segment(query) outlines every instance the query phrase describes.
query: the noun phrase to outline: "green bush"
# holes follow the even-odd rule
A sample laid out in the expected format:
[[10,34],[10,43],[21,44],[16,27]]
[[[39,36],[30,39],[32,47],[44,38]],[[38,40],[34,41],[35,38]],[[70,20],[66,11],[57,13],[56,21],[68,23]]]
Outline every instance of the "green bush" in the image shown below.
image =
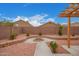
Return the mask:
[[50,46],[53,52],[56,53],[57,51],[56,50],[58,46],[56,42],[55,41],[51,41],[50,44]]
[[62,31],[60,29],[58,33],[61,37],[62,34]]
[[26,36],[30,36],[28,32],[26,35]]
[[10,40],[14,40],[16,37],[16,33],[12,33],[10,36]]
[[42,36],[42,33],[40,31],[39,36]]
[[59,29],[58,33],[59,35],[63,35],[63,26],[60,26]]

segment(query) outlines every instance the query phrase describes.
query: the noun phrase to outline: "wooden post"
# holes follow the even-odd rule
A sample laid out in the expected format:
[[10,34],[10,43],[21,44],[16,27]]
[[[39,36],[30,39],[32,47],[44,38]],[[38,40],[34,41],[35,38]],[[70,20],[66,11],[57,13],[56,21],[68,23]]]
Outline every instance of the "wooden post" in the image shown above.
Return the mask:
[[67,39],[68,43],[68,48],[70,48],[70,15],[68,18],[68,34],[67,32],[68,36],[68,41]]

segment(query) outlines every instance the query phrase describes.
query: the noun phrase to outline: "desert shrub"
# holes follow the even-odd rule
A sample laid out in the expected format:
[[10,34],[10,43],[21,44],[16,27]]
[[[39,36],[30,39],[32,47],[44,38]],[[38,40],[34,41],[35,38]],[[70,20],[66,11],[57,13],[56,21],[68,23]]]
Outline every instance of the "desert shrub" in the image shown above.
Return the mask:
[[39,36],[42,36],[42,33],[40,31]]
[[63,26],[59,26],[59,30],[58,33],[59,35],[63,35]]
[[51,41],[50,44],[50,46],[53,52],[56,53],[57,51],[56,50],[58,46],[56,42],[55,41]]
[[28,34],[27,32],[26,36],[30,36],[29,32]]
[[14,40],[16,37],[16,33],[12,33],[10,36],[10,40]]

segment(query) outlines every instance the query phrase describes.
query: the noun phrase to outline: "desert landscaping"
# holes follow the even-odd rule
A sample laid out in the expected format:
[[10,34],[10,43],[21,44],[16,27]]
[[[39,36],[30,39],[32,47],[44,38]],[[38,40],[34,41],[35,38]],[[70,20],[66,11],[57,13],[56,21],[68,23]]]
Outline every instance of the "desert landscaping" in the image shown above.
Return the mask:
[[[70,23],[70,21],[67,22],[69,23],[65,24],[61,24],[53,22],[50,21],[44,24],[37,27],[32,26],[28,21],[25,21],[21,19],[19,19],[19,20],[15,22],[3,21],[0,22],[0,56],[79,56],[79,22]],[[79,4],[77,4],[78,6],[76,9],[75,4],[70,4],[69,8],[63,12],[60,13],[58,17],[67,17],[68,19],[69,20],[70,20],[70,17],[79,17]],[[68,12],[69,12],[71,13],[68,14],[64,14]],[[77,14],[72,13],[74,12]],[[73,8],[73,10],[70,9]]]

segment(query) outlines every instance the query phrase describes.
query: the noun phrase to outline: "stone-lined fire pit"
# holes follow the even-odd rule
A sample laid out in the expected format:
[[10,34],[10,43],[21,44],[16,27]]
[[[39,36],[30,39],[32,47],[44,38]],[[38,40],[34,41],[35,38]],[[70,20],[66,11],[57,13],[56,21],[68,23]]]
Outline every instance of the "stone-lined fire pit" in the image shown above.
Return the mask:
[[45,42],[56,41],[53,39],[46,38],[40,37],[32,37],[34,38],[30,38],[25,41],[25,43],[34,43]]

